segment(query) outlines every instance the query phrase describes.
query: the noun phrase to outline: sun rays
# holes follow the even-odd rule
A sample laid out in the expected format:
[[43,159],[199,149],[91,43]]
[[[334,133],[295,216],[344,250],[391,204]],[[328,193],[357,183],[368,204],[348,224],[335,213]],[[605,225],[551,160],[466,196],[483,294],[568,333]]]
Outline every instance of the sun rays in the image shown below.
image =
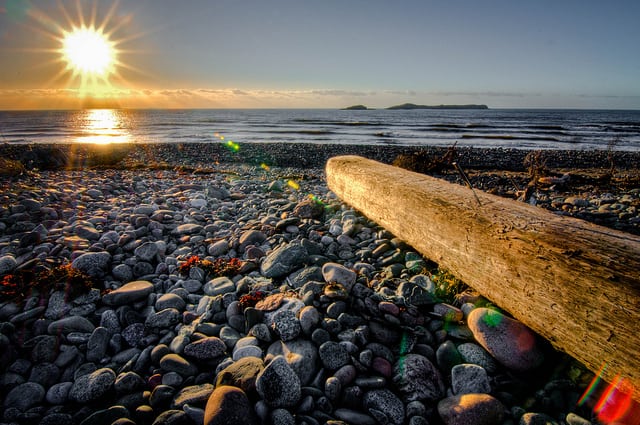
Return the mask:
[[76,1],[75,6],[67,7],[60,1],[54,13],[33,7],[27,12],[38,24],[34,30],[45,34],[50,41],[51,47],[39,49],[52,59],[45,63],[57,67],[57,73],[51,77],[51,85],[63,84],[65,88],[76,92],[79,98],[113,99],[122,93],[122,86],[128,86],[124,71],[141,72],[126,62],[126,56],[134,52],[125,48],[126,43],[142,34],[131,34],[131,16],[118,13],[118,2],[114,2],[106,9],[95,1],[91,4]]

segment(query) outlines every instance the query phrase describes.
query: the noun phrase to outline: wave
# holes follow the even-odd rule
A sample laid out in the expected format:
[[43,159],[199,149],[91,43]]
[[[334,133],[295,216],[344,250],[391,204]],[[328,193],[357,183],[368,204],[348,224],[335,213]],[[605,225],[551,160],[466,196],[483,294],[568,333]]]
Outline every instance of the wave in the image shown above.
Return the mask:
[[265,130],[261,131],[256,131],[252,133],[284,134],[289,134],[310,135],[325,135],[336,134],[336,132],[329,130]]
[[533,141],[531,140],[539,141],[560,142],[564,141],[554,137],[536,136],[521,136],[505,134],[500,135],[492,134],[486,134],[481,135],[475,134],[465,134],[461,135],[461,139],[481,139],[504,140],[526,140]]

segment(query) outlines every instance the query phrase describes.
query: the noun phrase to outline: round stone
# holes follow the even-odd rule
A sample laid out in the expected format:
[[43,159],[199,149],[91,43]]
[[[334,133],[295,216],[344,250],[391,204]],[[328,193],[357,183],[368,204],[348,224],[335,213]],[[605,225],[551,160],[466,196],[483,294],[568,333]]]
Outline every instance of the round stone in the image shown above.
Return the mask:
[[208,399],[205,409],[204,418],[204,425],[253,425],[254,423],[251,413],[253,409],[245,392],[239,388],[224,385],[218,387],[213,391]]
[[154,290],[153,284],[150,282],[141,280],[139,281],[135,281],[128,283],[113,291],[108,293],[102,297],[102,302],[107,305],[114,306],[119,306],[136,302],[147,298]]
[[6,396],[4,403],[4,408],[15,408],[23,412],[32,407],[41,403],[45,396],[45,390],[43,386],[34,382],[26,382],[11,389]]
[[446,425],[466,425],[470,424],[479,425],[491,425],[501,423],[505,415],[505,408],[500,401],[487,394],[464,394],[450,397],[440,400],[437,406],[438,413]]
[[256,386],[258,393],[268,405],[275,408],[282,407],[291,407],[296,405],[301,397],[301,386],[299,377],[288,364],[283,356],[278,356],[273,359],[257,377]]
[[537,341],[536,335],[525,325],[497,311],[487,308],[476,308],[469,314],[468,325],[471,330],[476,341],[501,363],[508,368],[517,371],[527,371],[540,365],[544,359],[542,351]]
[[69,396],[70,399],[79,403],[86,403],[98,399],[107,393],[111,388],[115,382],[116,376],[115,372],[111,369],[107,368],[101,368],[89,374],[83,375],[76,379],[70,391]]
[[290,310],[282,310],[277,312],[273,316],[273,331],[279,336],[282,341],[289,341],[295,339],[301,333],[301,325],[294,312]]
[[405,413],[404,404],[394,393],[387,389],[376,390],[368,391],[363,398],[363,403],[368,411],[378,417],[384,415],[389,423],[399,425],[403,424]]
[[349,363],[350,359],[348,351],[342,344],[332,341],[327,341],[320,345],[318,350],[320,359],[325,368],[332,370],[336,370]]

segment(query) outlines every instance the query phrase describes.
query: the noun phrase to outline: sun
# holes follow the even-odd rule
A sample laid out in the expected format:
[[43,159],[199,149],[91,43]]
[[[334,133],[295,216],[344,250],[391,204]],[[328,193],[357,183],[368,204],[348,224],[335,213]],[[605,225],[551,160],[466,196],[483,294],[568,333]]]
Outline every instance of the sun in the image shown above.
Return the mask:
[[97,76],[105,78],[110,74],[114,72],[114,66],[116,62],[116,52],[114,47],[114,43],[109,40],[108,36],[100,31],[93,28],[84,27],[80,28],[75,28],[69,32],[65,32],[62,42],[63,42],[62,53],[69,69],[82,76]]

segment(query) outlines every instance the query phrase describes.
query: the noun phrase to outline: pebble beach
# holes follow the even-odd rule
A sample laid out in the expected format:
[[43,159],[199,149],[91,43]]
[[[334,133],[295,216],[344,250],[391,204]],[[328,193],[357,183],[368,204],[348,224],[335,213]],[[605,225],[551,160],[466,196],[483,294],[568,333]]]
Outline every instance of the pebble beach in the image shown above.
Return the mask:
[[[323,168],[327,158],[341,154],[359,154],[388,163],[408,149],[398,146],[242,145],[235,149],[223,144],[143,145],[126,152],[118,166],[86,167],[83,149],[65,145],[66,156],[78,155],[77,166],[53,170],[37,167],[20,176],[0,179],[0,278],[4,278],[0,312],[0,424],[352,424],[356,425],[397,424],[557,424],[580,425],[601,423],[593,409],[596,400],[584,395],[595,375],[569,357],[552,349],[548,343],[487,300],[450,276],[393,235],[342,202],[326,187]],[[637,183],[640,152],[548,151],[545,165],[574,183],[541,185],[525,201],[561,214],[574,216],[634,234],[640,234],[640,190]],[[459,149],[459,162],[477,189],[515,198],[526,185],[525,150]],[[53,270],[77,271],[92,284],[83,290],[72,290],[64,279],[51,286],[19,287],[26,280],[50,276]],[[3,158],[18,158],[25,147],[3,145]],[[604,183],[600,177],[613,161],[617,179]],[[528,335],[534,343],[524,349],[515,343],[517,335]],[[452,171],[440,177],[463,184],[461,177]]]

